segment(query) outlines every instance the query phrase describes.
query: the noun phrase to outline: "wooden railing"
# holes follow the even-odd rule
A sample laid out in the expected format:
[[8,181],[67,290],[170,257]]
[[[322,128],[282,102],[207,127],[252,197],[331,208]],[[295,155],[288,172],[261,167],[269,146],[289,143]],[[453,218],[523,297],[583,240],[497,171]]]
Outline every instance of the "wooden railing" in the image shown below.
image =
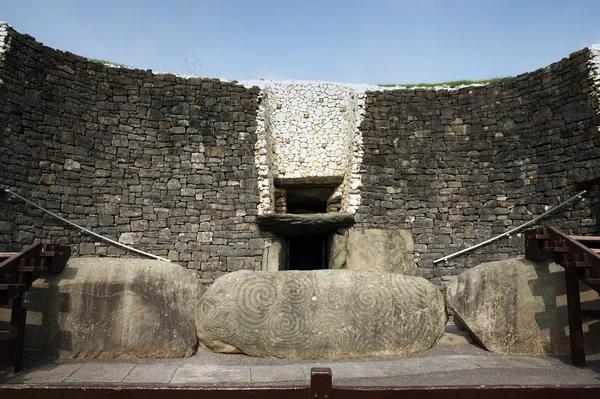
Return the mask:
[[21,252],[9,253],[0,253],[0,305],[6,305],[12,299],[10,327],[8,331],[0,331],[0,341],[8,341],[5,372],[12,373],[20,371],[22,367],[23,351],[27,309],[25,302],[25,293],[43,272],[58,273],[63,270],[71,253],[70,246],[59,246],[48,244],[38,243],[32,245]]
[[579,281],[583,282],[599,293],[600,291],[600,249],[593,246],[600,246],[600,237],[584,236],[568,236],[552,226],[525,231],[525,258],[531,260],[551,259],[565,269],[565,275],[568,311],[571,354],[572,364],[578,367],[585,367],[586,363],[585,358],[583,331],[583,318],[595,318],[600,319],[600,310],[582,310],[580,296]]

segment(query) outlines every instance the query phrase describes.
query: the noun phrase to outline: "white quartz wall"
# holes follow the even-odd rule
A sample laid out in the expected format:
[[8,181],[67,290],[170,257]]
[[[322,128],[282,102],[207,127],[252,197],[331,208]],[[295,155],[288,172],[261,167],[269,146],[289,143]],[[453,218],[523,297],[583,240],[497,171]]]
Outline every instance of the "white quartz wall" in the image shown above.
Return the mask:
[[270,124],[270,110],[268,102],[264,97],[264,92],[262,92],[259,98],[260,102],[258,110],[257,123],[257,139],[255,147],[255,166],[258,171],[258,181],[260,197],[258,208],[258,214],[261,215],[270,213],[274,213],[275,205],[274,197],[273,162],[272,140],[267,128]]
[[327,176],[343,176],[348,168],[348,137],[351,133],[350,126],[353,119],[353,110],[349,110],[348,100],[350,88],[330,83],[285,83],[272,85],[266,89],[268,100],[272,107],[271,134],[273,140],[274,164],[279,178]]
[[0,22],[0,59],[4,58],[3,57],[5,52],[9,49],[10,45],[10,36],[8,36],[8,32],[9,26],[4,22]]
[[362,161],[362,138],[359,128],[364,112],[364,104],[365,94],[357,91],[348,85],[320,82],[272,82],[263,88],[258,120],[258,132],[256,152],[256,164],[259,171],[259,186],[261,198],[258,214],[274,213],[273,178],[307,178],[331,176],[343,176],[344,180],[338,191],[342,198],[342,211],[354,212],[358,206],[360,198],[360,165]]
[[600,99],[600,44],[595,44],[590,48],[591,56],[588,62],[588,69],[594,82],[595,94],[599,101]]
[[361,195],[360,190],[362,186],[361,176],[362,176],[360,168],[363,160],[364,150],[362,134],[360,126],[364,118],[365,110],[365,104],[366,94],[361,92],[356,94],[351,100],[351,108],[355,110],[354,115],[353,123],[351,127],[352,133],[349,137],[349,169],[346,174],[344,179],[342,201],[341,207],[343,211],[355,213],[360,203]]

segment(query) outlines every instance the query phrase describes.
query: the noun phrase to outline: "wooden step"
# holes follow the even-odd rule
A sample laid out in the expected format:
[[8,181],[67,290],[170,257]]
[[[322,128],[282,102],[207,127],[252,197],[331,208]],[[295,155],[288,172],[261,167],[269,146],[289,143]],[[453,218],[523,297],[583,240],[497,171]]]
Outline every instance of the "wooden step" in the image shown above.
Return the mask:
[[550,246],[552,247],[547,247],[541,248],[542,251],[547,252],[553,252],[566,253],[570,252],[568,247],[564,246]]
[[585,309],[583,310],[582,311],[582,317],[586,319],[600,319],[600,310],[589,310]]
[[23,273],[43,272],[47,270],[47,268],[43,266],[18,266],[17,271]]
[[568,262],[561,262],[561,265],[563,265],[563,267],[568,267],[585,268],[589,268],[592,266],[591,262],[587,261],[570,261]]
[[20,289],[24,289],[28,286],[25,284],[0,284],[0,290],[9,290]]
[[0,331],[0,342],[5,341],[11,340],[16,338],[18,334],[18,330],[16,327],[12,326],[11,325],[11,329],[7,331]]
[[596,242],[600,243],[600,236],[580,236],[574,235],[572,236],[568,236],[572,239],[577,241],[586,242]]
[[579,279],[588,285],[600,285],[600,278],[591,278],[579,277],[581,278]]
[[7,259],[12,257],[20,253],[18,252],[0,252],[0,259]]

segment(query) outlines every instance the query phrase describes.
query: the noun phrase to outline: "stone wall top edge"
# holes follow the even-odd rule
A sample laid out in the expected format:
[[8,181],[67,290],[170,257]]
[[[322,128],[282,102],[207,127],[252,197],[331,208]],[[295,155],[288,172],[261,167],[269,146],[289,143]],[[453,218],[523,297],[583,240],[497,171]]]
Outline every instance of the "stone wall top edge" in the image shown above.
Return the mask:
[[186,76],[169,73],[164,73],[147,69],[125,67],[105,65],[105,64],[93,61],[83,56],[71,52],[53,48],[37,40],[32,36],[17,31],[10,25],[4,22],[0,22],[0,30],[4,30],[8,32],[8,36],[13,40],[19,42],[28,47],[51,53],[55,53],[65,58],[74,63],[80,62],[92,64],[95,70],[99,70],[107,72],[116,72],[125,74],[130,73],[138,75],[143,74],[147,74],[151,77],[167,80],[171,80],[180,83],[207,82],[245,89],[253,93],[257,93],[261,90],[258,86],[249,87],[245,86],[236,81],[229,81],[216,78],[193,76]]
[[[497,81],[488,83],[478,84],[463,85],[456,87],[445,86],[425,87],[415,86],[417,87],[404,87],[400,86],[390,87],[381,87],[377,90],[367,91],[366,94],[372,96],[387,92],[455,92],[474,89],[475,88],[486,88],[496,86],[500,86],[508,83],[527,79],[532,75],[539,73],[556,69],[560,69],[565,61],[573,60],[582,55],[587,55],[587,58],[592,58],[593,53],[600,51],[600,44],[578,50],[559,60],[544,67],[539,68],[535,70],[522,73],[515,76],[503,78]],[[587,59],[582,61],[587,61]]]
[[569,54],[569,56],[547,66],[512,77],[508,77],[492,83],[464,85],[456,87],[443,86],[427,87],[404,87],[400,86],[388,87],[382,87],[377,85],[362,83],[347,83],[339,82],[283,79],[277,80],[273,79],[233,80],[158,72],[150,69],[132,68],[106,65],[92,61],[85,57],[70,52],[57,49],[45,45],[30,35],[18,32],[8,23],[0,20],[0,30],[6,30],[11,38],[22,42],[33,41],[37,46],[41,46],[48,51],[52,51],[72,59],[76,62],[86,62],[100,66],[107,71],[118,71],[122,72],[131,71],[135,73],[149,73],[153,77],[163,77],[168,80],[174,80],[183,82],[197,80],[205,82],[209,82],[248,89],[254,92],[262,91],[270,85],[292,84],[297,85],[335,85],[349,88],[358,93],[364,93],[370,96],[389,91],[418,91],[455,91],[495,85],[501,85],[509,81],[521,79],[539,71],[555,68],[563,61],[575,58],[583,54],[590,54],[600,51],[600,43],[594,44]]

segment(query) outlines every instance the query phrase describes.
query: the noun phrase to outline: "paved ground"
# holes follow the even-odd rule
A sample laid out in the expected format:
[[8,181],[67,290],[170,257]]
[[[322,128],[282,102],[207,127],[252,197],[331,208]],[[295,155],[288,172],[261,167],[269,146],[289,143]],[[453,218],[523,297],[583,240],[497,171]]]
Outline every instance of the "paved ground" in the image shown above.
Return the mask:
[[390,359],[373,359],[329,362],[297,361],[252,358],[244,355],[223,355],[200,349],[193,358],[177,359],[50,360],[27,363],[24,371],[15,375],[0,374],[0,383],[7,384],[108,385],[200,385],[207,384],[230,385],[245,385],[250,384],[273,385],[308,384],[311,367],[323,366],[332,368],[334,384],[339,385],[424,386],[447,385],[592,385],[600,384],[600,355],[588,356],[588,369],[579,369],[569,365],[569,357],[529,356],[510,356],[493,354],[467,342],[460,334],[451,331],[436,347],[425,353]]

